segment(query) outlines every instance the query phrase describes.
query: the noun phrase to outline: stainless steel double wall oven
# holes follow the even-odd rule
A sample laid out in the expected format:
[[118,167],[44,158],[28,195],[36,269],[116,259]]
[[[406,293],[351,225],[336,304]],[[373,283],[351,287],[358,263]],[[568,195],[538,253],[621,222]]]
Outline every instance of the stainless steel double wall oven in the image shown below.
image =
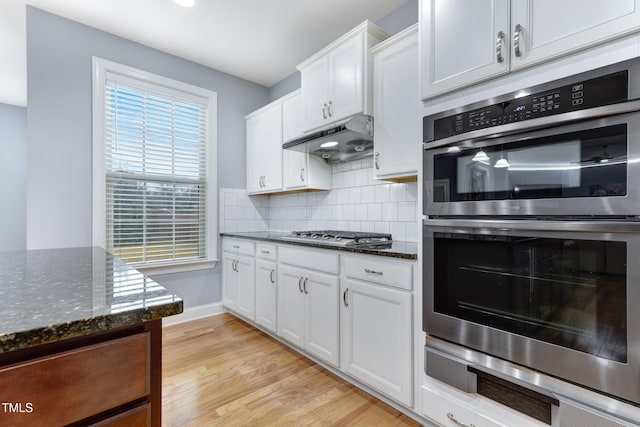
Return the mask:
[[443,350],[452,343],[479,353],[460,351],[476,362],[486,355],[512,362],[640,405],[640,60],[632,60],[537,86],[424,118],[424,215],[423,232],[424,311],[423,328],[428,333],[427,348]]

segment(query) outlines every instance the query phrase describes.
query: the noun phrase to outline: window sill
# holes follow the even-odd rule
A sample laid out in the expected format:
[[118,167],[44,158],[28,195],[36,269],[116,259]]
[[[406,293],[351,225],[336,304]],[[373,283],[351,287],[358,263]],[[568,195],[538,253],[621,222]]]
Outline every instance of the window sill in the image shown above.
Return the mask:
[[142,273],[148,276],[178,273],[202,270],[213,269],[217,265],[218,259],[212,259],[210,260],[203,260],[178,263],[164,264],[141,266],[131,265]]

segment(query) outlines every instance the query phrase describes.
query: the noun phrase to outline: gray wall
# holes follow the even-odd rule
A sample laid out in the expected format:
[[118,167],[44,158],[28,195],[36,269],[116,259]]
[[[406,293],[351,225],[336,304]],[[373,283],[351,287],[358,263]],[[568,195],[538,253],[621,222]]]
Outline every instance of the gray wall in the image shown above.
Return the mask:
[[[26,204],[26,244],[29,249],[55,247],[89,246],[92,242],[92,200],[91,57],[96,56],[218,92],[218,187],[246,187],[245,134],[244,116],[268,102],[268,89],[233,76],[207,68],[162,52],[31,7],[27,7],[27,57],[28,111],[27,124],[28,166]],[[215,269],[153,277],[184,298],[186,307],[221,301],[220,266]]]
[[0,250],[24,250],[26,245],[26,157],[27,153],[26,134],[26,108],[0,103],[0,237]]
[[[376,22],[384,31],[391,35],[395,34],[408,27],[418,22],[419,10],[419,0],[412,0]],[[269,102],[277,99],[301,87],[301,79],[299,71],[295,70],[292,74],[269,88]]]

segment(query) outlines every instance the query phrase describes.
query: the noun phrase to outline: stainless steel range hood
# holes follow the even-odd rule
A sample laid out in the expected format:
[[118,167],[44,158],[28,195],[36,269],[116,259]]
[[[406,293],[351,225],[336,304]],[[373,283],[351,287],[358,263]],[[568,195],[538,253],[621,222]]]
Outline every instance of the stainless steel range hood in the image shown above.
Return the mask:
[[373,151],[373,117],[366,115],[360,114],[335,124],[330,128],[308,134],[291,140],[283,144],[283,149],[287,149],[304,152],[322,157],[329,163],[337,163],[360,159],[371,156]]

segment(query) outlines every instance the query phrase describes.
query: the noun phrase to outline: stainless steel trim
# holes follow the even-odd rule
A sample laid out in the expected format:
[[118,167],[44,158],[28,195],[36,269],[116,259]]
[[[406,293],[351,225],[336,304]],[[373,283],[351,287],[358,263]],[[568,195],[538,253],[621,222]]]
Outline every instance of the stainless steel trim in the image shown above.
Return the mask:
[[514,48],[515,56],[517,57],[521,57],[522,55],[522,51],[520,47],[520,36],[523,30],[523,27],[519,24],[515,25],[513,41],[514,43]]
[[532,390],[558,398],[565,398],[580,402],[585,405],[597,410],[602,411],[632,422],[637,423],[639,419],[639,408],[618,400],[589,390],[554,377],[549,376],[517,364],[476,351],[427,335],[425,339],[425,352],[434,350],[439,353],[463,360],[477,369]]
[[616,233],[640,233],[640,221],[609,221],[593,220],[589,221],[583,220],[542,220],[502,219],[436,219],[423,219],[423,226],[434,229],[445,228],[449,231],[462,233],[471,231],[476,234],[480,234],[498,231],[508,232],[509,231],[526,231],[575,232]]
[[505,35],[504,31],[500,31],[497,35],[496,46],[496,59],[498,63],[502,63],[504,62],[504,58],[502,54],[502,45]]
[[537,129],[591,119],[640,111],[640,100],[639,100],[570,112],[513,123],[487,128],[469,132],[430,142],[425,142],[422,147],[426,150],[441,147],[461,142],[471,142],[483,139],[494,138],[530,131]]

